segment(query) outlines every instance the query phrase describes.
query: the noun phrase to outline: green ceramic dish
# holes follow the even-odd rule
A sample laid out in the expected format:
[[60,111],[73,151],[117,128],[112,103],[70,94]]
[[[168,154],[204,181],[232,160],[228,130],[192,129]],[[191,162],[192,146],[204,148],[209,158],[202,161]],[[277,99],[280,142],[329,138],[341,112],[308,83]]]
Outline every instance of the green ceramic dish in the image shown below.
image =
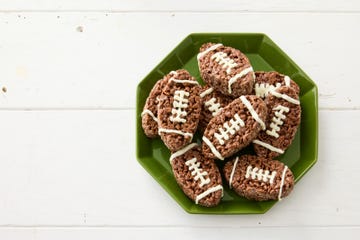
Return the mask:
[[[224,184],[224,197],[219,206],[212,208],[206,208],[197,205],[187,198],[177,184],[173,176],[169,160],[170,153],[159,138],[153,140],[146,137],[143,132],[141,125],[141,113],[147,97],[155,82],[172,70],[183,68],[187,70],[202,83],[196,58],[201,45],[206,42],[220,42],[226,45],[239,49],[248,56],[254,69],[267,71],[274,70],[287,75],[301,87],[300,97],[302,112],[301,125],[292,144],[285,153],[278,159],[288,165],[294,174],[296,183],[309,170],[317,160],[318,112],[318,97],[316,85],[270,38],[262,33],[195,33],[189,35],[154,68],[139,84],[137,88],[136,119],[136,155],[138,161],[151,175],[173,198],[183,209],[190,213],[215,214],[238,214],[263,213],[270,209],[277,201],[258,202],[247,200],[237,195]],[[253,152],[250,147],[238,153]],[[195,135],[194,140],[200,142],[200,137]],[[220,161],[217,161],[220,167],[224,164]]]

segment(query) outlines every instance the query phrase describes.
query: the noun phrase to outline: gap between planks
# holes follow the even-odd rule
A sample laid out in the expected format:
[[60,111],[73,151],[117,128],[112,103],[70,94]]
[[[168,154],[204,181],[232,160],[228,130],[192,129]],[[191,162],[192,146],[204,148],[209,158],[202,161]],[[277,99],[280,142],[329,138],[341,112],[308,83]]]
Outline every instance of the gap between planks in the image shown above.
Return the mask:
[[[77,228],[81,229],[88,228],[100,228],[98,229],[104,228],[108,229],[125,228],[123,229],[129,228],[134,229],[138,228],[145,229],[158,229],[162,228],[169,229],[213,229],[213,226],[192,226],[170,225],[106,225],[47,225],[42,224],[40,225],[14,225],[10,224],[8,225],[0,225],[0,229],[21,229],[44,228],[42,229],[51,228],[72,228],[76,229]],[[261,228],[266,229],[290,229],[294,228],[299,229],[325,229],[329,228],[346,229],[351,229],[355,228],[360,229],[360,225],[317,225],[289,226],[265,226],[257,225],[255,226],[221,226],[222,229],[257,229]]]
[[45,10],[29,10],[1,9],[0,14],[3,13],[112,13],[117,14],[115,13],[128,14],[141,14],[152,13],[171,14],[175,13],[188,14],[186,13],[193,14],[213,13],[218,14],[235,13],[258,14],[360,14],[360,10],[330,10],[332,11],[326,10],[323,11],[319,10],[285,10],[281,11],[281,10],[276,11],[268,10],[270,11],[264,10],[222,10],[218,11],[214,10],[111,10],[107,9],[93,10],[82,10],[78,9],[72,10],[68,9],[60,10],[51,9]]

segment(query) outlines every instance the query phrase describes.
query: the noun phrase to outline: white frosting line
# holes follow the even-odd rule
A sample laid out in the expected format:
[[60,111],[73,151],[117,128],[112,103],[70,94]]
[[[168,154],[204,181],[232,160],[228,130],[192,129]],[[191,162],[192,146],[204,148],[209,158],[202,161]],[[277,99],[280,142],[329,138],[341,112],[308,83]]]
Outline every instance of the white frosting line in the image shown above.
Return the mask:
[[155,121],[158,123],[159,122],[157,117],[155,117],[155,116],[150,110],[146,109],[142,111],[144,112],[141,113],[141,117],[142,117],[146,114],[150,115],[153,119]]
[[184,80],[178,79],[170,78],[170,82],[171,81],[178,83],[186,83],[195,84],[199,85],[200,84],[196,81],[192,80]]
[[278,200],[281,201],[282,199],[281,200],[282,191],[285,179],[285,175],[288,168],[289,167],[285,166],[283,171],[281,179],[281,183],[279,191]]
[[285,76],[284,79],[285,82],[285,86],[289,87],[290,85],[290,78],[287,76]]
[[197,55],[197,59],[199,62],[200,58],[201,58],[205,56],[205,55],[211,51],[215,50],[216,49],[221,46],[223,46],[223,45],[219,43],[219,44],[212,45],[212,46],[201,52]]
[[201,93],[200,96],[202,98],[209,94],[211,94],[213,92],[213,88],[210,88],[206,90]]
[[170,74],[175,75],[177,75],[177,72],[175,71],[171,71]]
[[265,124],[260,118],[257,113],[253,108],[251,104],[246,98],[245,96],[240,96],[240,98],[243,103],[247,108],[252,116],[256,122],[258,122],[263,130],[267,129]]
[[194,147],[198,146],[198,144],[196,143],[192,143],[179,150],[171,155],[169,161],[170,159],[170,162],[175,158],[180,156],[184,154],[188,151]]
[[199,201],[208,195],[219,190],[222,190],[222,195],[223,193],[223,189],[222,185],[218,185],[214,187],[212,187],[210,188],[200,194],[196,196],[196,200],[195,202],[197,205]]
[[255,92],[256,96],[263,98],[268,96],[269,91],[275,90],[280,87],[281,87],[281,83],[276,83],[275,86],[267,83],[255,83]]
[[177,134],[182,135],[185,137],[187,136],[191,137],[192,140],[193,135],[192,133],[184,132],[178,130],[170,129],[159,128],[158,132],[160,136],[161,131],[162,132],[169,133],[173,133]]
[[278,148],[275,147],[269,144],[262,141],[255,139],[257,140],[253,140],[253,143],[257,144],[266,148],[274,152],[276,152],[282,154],[285,152],[282,149]]
[[228,91],[231,95],[232,92],[231,85],[235,82],[240,78],[244,77],[246,75],[251,72],[253,72],[253,68],[251,67],[247,67],[249,68],[246,68],[239,73],[234,76],[229,80],[228,85]]
[[230,190],[232,187],[232,184],[231,186],[233,178],[235,171],[239,158],[240,157],[236,157],[236,159],[231,172],[229,180],[229,186]]
[[209,139],[204,136],[203,135],[202,139],[207,146],[208,144],[208,146],[212,152],[218,159],[223,160],[224,160],[224,156],[223,158],[222,155],[221,155],[210,141]]
[[275,91],[270,91],[271,94],[278,98],[281,98],[287,101],[296,105],[299,105],[300,103],[300,101],[296,99],[292,98],[289,96],[288,95],[279,93]]

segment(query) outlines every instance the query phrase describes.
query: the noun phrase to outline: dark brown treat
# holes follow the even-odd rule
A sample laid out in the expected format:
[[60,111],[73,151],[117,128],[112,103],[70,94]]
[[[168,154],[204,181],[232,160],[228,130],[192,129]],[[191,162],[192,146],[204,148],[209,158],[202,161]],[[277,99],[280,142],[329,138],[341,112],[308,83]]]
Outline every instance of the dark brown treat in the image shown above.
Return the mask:
[[195,142],[172,154],[170,158],[170,161],[175,178],[178,184],[186,195],[197,204],[207,207],[212,207],[219,204],[223,194],[222,179],[218,168],[212,159],[206,158],[202,155],[200,147]]
[[157,116],[158,108],[159,98],[162,92],[162,90],[167,83],[170,78],[172,77],[173,73],[169,73],[162,79],[157,81],[150,92],[150,93],[147,99],[141,115],[142,119],[142,127],[144,131],[146,136],[150,138],[154,138],[158,136],[158,120]]
[[206,83],[218,91],[225,95],[236,97],[243,95],[251,94],[253,90],[255,75],[248,59],[243,53],[236,49],[224,46],[222,44],[206,43],[201,46],[198,56],[198,63],[201,75],[201,76]]
[[197,128],[200,116],[201,106],[202,105],[200,95],[200,87],[196,80],[185,70],[177,70],[175,75],[169,79],[160,96],[158,108],[159,132],[161,138],[167,147],[172,151],[177,151],[190,143]]
[[270,92],[265,99],[268,109],[268,118],[265,131],[261,131],[254,142],[254,148],[257,155],[262,157],[273,158],[283,153],[292,142],[295,136],[296,132],[301,120],[301,108],[298,96],[294,89],[290,87],[283,86],[274,91]]
[[202,108],[199,123],[198,129],[202,132],[204,132],[207,126],[207,125],[213,117],[220,113],[221,110],[226,106],[233,101],[233,98],[224,95],[219,92],[208,86],[204,86],[201,91],[200,96],[202,99]]
[[266,118],[267,114],[267,108],[265,102],[260,98],[253,95],[246,96],[242,96],[236,99],[222,110],[220,114],[214,117],[209,123],[204,133],[202,148],[204,156],[211,158],[217,158],[222,160],[225,158],[230,156],[250,144],[253,139],[255,139],[261,129],[265,129]]
[[254,94],[260,97],[265,98],[268,94],[269,91],[274,90],[282,86],[285,86],[293,88],[295,90],[296,94],[299,94],[300,90],[299,86],[292,80],[287,76],[274,71],[269,72],[257,71],[256,70],[255,75],[256,76],[254,90],[253,94]]
[[280,200],[284,197],[288,196],[294,186],[294,176],[290,169],[280,161],[249,155],[243,155],[232,160],[226,163],[223,169],[224,175],[226,180],[229,184],[230,189],[232,189],[239,195],[251,200],[261,201],[272,200]]

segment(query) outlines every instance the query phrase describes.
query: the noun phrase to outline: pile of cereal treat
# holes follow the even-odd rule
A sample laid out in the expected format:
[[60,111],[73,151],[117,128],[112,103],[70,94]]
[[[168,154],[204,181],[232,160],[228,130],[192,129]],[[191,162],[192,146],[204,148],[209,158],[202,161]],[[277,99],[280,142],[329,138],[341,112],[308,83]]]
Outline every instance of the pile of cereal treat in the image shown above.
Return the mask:
[[[282,163],[272,159],[283,153],[293,140],[301,119],[301,109],[299,99],[299,86],[287,76],[274,72],[254,72],[247,57],[239,50],[219,44],[207,43],[201,46],[197,59],[202,78],[205,82],[206,86],[200,86],[194,77],[184,69],[172,71],[156,83],[146,101],[142,115],[142,126],[146,135],[150,138],[160,137],[171,153],[170,161],[175,179],[185,194],[197,204],[209,207],[215,206],[219,204],[223,195],[222,177],[215,161],[227,159],[222,172],[230,189],[234,190],[237,194],[248,199],[259,201],[281,199],[290,193],[294,185],[294,178],[290,169]],[[256,155],[247,155],[235,156],[236,152],[253,143]],[[192,142],[193,136],[198,129],[202,134],[202,146]]]

